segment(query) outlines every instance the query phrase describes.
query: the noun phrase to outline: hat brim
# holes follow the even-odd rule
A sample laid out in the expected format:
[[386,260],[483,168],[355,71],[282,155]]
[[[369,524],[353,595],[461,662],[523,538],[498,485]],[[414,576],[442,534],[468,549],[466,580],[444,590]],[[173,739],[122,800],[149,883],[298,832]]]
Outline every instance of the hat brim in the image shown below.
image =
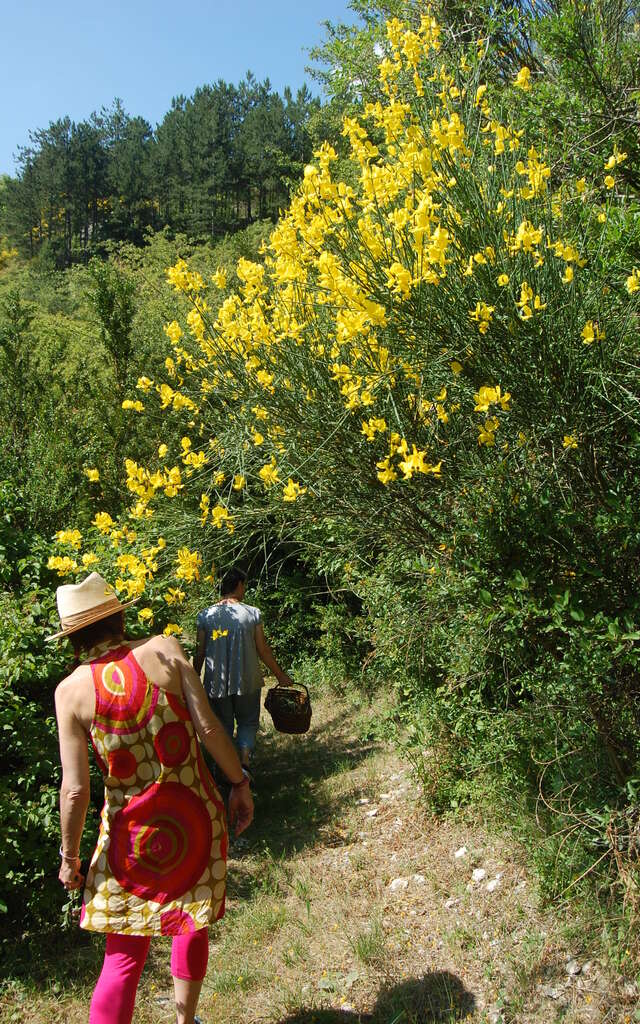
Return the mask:
[[45,637],[45,642],[50,642],[73,634],[102,619],[119,613],[137,603],[141,597],[137,597],[117,608],[112,608],[105,612],[100,612],[99,608],[95,609],[96,613],[95,616],[85,619],[81,624],[69,627],[49,636]]

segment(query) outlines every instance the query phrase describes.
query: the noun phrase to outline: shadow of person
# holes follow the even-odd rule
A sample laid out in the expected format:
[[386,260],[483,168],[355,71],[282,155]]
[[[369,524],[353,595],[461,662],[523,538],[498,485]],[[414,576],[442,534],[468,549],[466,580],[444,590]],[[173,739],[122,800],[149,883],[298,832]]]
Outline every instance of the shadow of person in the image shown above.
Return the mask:
[[327,1008],[319,1009],[301,1009],[281,1020],[277,1024],[453,1024],[472,1015],[476,1007],[476,1001],[472,993],[468,991],[457,976],[447,971],[429,972],[420,978],[412,978],[395,985],[385,985],[379,992],[375,1005],[370,1013],[361,1013],[352,1010]]

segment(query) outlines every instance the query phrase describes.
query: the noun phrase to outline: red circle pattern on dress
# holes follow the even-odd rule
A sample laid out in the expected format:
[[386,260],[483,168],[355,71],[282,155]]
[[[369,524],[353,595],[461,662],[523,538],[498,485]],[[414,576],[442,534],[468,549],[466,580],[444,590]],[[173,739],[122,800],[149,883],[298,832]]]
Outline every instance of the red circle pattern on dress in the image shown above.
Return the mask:
[[122,658],[122,649],[110,652],[91,664],[96,695],[96,708],[93,725],[104,732],[111,732],[119,735],[137,732],[150,720],[156,707],[158,698],[158,689],[153,686],[148,686],[146,677],[130,651],[125,647],[126,654]]
[[190,745],[190,738],[186,728],[181,722],[166,723],[159,731],[154,739],[154,746],[159,759],[163,765],[173,767],[183,762],[188,756]]
[[109,864],[115,878],[123,889],[137,896],[162,904],[181,897],[195,885],[209,864],[212,840],[211,818],[206,805],[194,791],[176,782],[165,782],[151,784],[143,793],[130,799],[127,805],[118,811],[113,820],[108,855]]
[[191,716],[185,704],[178,696],[166,691],[165,693],[167,702],[178,718],[184,721],[191,721]]
[[170,936],[194,932],[197,930],[194,921],[190,914],[178,908],[174,908],[161,914],[160,918],[162,935]]
[[137,762],[135,756],[128,750],[124,748],[109,752],[108,757],[109,775],[119,779],[127,779],[136,774],[137,768]]

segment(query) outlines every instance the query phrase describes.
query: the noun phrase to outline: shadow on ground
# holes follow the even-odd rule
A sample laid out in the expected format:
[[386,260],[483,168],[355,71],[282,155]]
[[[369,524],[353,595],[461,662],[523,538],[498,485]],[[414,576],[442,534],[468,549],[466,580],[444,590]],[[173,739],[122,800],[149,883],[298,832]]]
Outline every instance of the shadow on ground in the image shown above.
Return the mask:
[[[236,846],[236,851],[255,848],[266,850],[275,858],[321,843],[327,846],[340,846],[349,841],[339,828],[341,806],[352,800],[352,794],[330,795],[323,782],[330,777],[358,766],[373,753],[374,744],[363,744],[355,736],[346,736],[341,732],[343,721],[340,714],[322,722],[305,736],[286,736],[269,732],[263,736],[254,762],[256,811],[254,822],[243,843]],[[326,829],[330,822],[335,823],[335,829]]]
[[376,1003],[370,1014],[343,1009],[302,1009],[280,1020],[277,1024],[448,1024],[465,1019],[475,1013],[476,1003],[473,994],[467,990],[458,977],[446,971],[429,973],[420,978],[410,979],[400,984],[383,988],[380,992]]

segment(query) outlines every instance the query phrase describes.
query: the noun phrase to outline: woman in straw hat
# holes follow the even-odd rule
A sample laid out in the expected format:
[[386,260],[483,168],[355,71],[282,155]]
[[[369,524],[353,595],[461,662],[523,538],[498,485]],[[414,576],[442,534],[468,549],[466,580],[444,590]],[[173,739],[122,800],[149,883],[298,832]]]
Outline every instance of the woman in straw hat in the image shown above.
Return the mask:
[[[94,572],[81,583],[57,588],[57,603],[62,627],[50,640],[68,636],[78,657],[85,651],[86,659],[55,690],[62,768],[60,808],[62,838],[60,880],[69,891],[85,885],[80,927],[107,934],[105,960],[91,1003],[90,1024],[130,1024],[140,976],[152,935],[173,936],[171,961],[178,1024],[192,1024],[208,958],[208,924],[224,914],[227,834],[223,803],[202,758],[198,737],[232,784],[229,802],[229,821],[238,834],[253,820],[253,803],[247,779],[230,739],[213,713],[199,679],[176,639],[156,636],[136,641],[124,641],[124,608],[102,577]],[[89,800],[88,737],[105,780],[105,799],[98,840],[85,881],[80,871],[79,848]]]

